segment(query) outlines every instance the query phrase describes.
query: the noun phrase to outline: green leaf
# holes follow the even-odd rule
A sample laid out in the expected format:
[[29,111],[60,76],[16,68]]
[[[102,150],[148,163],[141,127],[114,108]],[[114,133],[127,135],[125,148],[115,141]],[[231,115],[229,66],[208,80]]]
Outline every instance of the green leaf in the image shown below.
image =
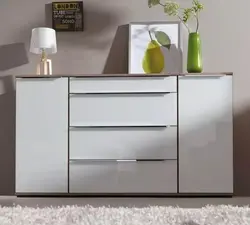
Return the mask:
[[204,9],[204,7],[202,3],[198,0],[193,0],[192,5],[193,3],[193,8],[195,12],[195,13],[199,12]]
[[175,2],[167,1],[164,6],[164,11],[167,15],[171,16],[175,16],[178,15],[178,11],[180,7],[180,5],[179,4]]
[[182,19],[185,24],[190,18],[192,18],[194,16],[195,10],[192,8],[186,8],[185,10],[184,8],[183,14],[183,18]]
[[155,36],[157,40],[162,46],[167,48],[170,49],[171,45],[171,41],[169,37],[165,32],[161,31],[156,31],[155,34]]
[[160,0],[148,0],[148,7],[151,8],[151,7],[159,4],[160,2]]

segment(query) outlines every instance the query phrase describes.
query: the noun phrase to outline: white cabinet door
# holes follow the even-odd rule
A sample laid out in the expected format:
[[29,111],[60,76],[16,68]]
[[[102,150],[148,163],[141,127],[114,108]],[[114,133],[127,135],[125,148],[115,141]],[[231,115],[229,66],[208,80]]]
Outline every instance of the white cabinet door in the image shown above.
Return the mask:
[[66,193],[68,189],[68,139],[68,78],[29,78],[19,79],[16,80],[16,193]]
[[204,76],[179,77],[179,189],[180,193],[233,193],[233,151],[232,118],[232,76],[216,76],[212,77]]

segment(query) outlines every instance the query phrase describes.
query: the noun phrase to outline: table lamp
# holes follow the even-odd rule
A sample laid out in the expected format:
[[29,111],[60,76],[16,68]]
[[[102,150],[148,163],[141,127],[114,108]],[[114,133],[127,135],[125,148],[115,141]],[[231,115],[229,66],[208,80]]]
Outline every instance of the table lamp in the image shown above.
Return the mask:
[[52,73],[52,61],[46,57],[50,54],[54,54],[57,52],[56,33],[54,29],[45,27],[39,27],[32,29],[32,32],[30,46],[30,52],[41,55],[41,59],[37,66],[37,75],[51,75]]

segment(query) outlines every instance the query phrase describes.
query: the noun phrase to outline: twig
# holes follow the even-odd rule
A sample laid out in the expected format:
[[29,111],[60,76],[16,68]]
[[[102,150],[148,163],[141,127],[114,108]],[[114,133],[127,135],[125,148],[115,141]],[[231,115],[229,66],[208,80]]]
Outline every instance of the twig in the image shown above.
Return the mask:
[[188,30],[189,34],[191,32],[190,29],[187,24],[183,21],[179,15],[176,16],[179,18],[179,19],[184,25]]
[[197,22],[196,33],[198,32],[199,27],[199,23],[198,14],[196,14],[195,17]]
[[[187,24],[183,21],[179,15],[177,15],[178,18],[184,25],[188,30],[189,34],[190,33],[190,29]],[[159,5],[162,5],[160,6],[165,7],[166,5],[161,3],[159,0]]]
[[148,31],[151,41],[153,41],[153,40],[150,30],[148,30]]

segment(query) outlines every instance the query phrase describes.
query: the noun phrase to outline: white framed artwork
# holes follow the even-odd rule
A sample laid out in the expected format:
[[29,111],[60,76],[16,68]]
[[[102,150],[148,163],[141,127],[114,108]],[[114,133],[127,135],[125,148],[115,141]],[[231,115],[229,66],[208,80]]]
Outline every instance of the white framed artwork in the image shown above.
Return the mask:
[[[129,24],[129,49],[128,70],[129,74],[136,74],[159,73],[183,73],[183,51],[182,24],[179,22],[135,22]],[[156,35],[160,33],[167,34],[170,44],[168,47],[160,44],[163,44],[159,42]]]

